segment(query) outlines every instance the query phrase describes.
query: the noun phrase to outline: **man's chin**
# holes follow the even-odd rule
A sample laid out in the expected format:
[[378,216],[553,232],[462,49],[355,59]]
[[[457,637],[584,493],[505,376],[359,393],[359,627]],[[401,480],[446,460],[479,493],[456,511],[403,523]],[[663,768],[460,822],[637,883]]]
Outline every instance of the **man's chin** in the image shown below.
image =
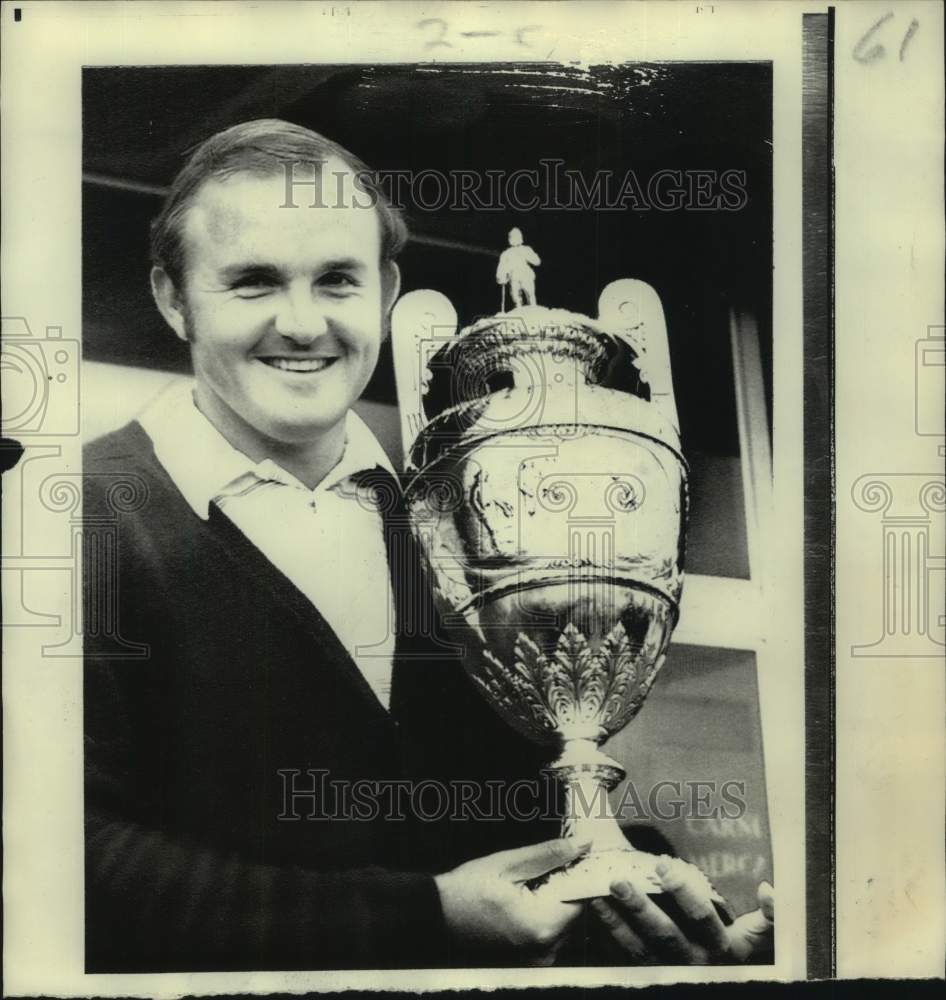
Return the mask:
[[327,416],[323,419],[308,419],[304,420],[292,419],[280,421],[270,421],[265,428],[262,428],[263,434],[277,446],[288,448],[311,446],[316,441],[336,431],[344,424],[345,416],[344,412],[339,415]]

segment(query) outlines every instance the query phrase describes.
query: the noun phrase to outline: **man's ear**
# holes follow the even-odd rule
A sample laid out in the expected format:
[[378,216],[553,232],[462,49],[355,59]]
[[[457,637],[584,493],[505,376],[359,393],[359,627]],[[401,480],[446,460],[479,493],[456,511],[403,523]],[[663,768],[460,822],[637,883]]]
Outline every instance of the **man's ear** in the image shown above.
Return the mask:
[[386,321],[398,297],[400,289],[400,272],[397,264],[392,261],[386,261],[381,266],[382,310]]
[[188,340],[186,324],[182,301],[174,282],[163,268],[156,266],[150,271],[150,281],[152,294],[158,309],[165,320],[179,338],[184,341]]

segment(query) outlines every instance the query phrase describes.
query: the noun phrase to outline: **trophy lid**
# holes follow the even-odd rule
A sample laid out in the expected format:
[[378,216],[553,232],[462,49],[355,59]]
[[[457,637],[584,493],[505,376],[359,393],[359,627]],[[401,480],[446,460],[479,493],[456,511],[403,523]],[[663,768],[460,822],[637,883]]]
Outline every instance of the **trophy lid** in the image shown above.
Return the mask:
[[[497,281],[503,285],[502,310],[497,314],[480,317],[459,331],[456,310],[442,293],[421,289],[403,296],[393,309],[391,327],[404,449],[408,471],[426,468],[445,453],[472,441],[514,430],[540,434],[544,427],[552,436],[560,426],[593,425],[650,437],[680,454],[680,441],[663,308],[655,290],[644,282],[626,278],[609,284],[599,297],[597,318],[535,303],[533,266],[540,260],[515,229],[497,267]],[[506,311],[506,285],[517,305]]]

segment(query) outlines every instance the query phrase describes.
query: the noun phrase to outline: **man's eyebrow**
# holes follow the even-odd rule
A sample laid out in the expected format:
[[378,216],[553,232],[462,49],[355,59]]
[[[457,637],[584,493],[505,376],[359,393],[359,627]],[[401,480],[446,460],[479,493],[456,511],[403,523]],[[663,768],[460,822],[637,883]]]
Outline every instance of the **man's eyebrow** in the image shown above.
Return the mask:
[[[219,272],[220,279],[225,282],[231,282],[249,276],[264,278],[272,280],[279,280],[283,277],[281,270],[273,264],[249,260],[228,265]],[[340,271],[348,271],[355,272],[364,271],[367,266],[364,260],[349,256],[328,259],[319,263],[319,272]]]
[[282,276],[280,270],[271,264],[250,261],[246,261],[227,266],[221,270],[220,277],[225,281],[231,281],[251,275],[272,279],[278,279]]
[[320,270],[326,271],[343,270],[364,270],[366,266],[364,261],[354,257],[341,257],[326,260],[320,266]]

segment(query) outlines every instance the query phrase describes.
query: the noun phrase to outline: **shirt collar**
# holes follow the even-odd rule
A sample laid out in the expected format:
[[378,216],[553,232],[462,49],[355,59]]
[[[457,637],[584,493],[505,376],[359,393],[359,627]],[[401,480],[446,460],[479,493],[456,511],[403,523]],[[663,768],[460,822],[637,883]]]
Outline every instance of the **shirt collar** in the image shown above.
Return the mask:
[[346,445],[341,460],[311,492],[297,478],[270,459],[254,462],[251,458],[232,446],[198,409],[193,398],[193,379],[182,379],[173,383],[152,402],[137,419],[151,439],[158,459],[195,513],[203,519],[208,519],[211,502],[218,498],[240,492],[256,482],[277,482],[315,494],[336,488],[360,472],[381,467],[392,475],[396,475],[389,459],[374,435],[361,418],[350,409],[346,416]]

